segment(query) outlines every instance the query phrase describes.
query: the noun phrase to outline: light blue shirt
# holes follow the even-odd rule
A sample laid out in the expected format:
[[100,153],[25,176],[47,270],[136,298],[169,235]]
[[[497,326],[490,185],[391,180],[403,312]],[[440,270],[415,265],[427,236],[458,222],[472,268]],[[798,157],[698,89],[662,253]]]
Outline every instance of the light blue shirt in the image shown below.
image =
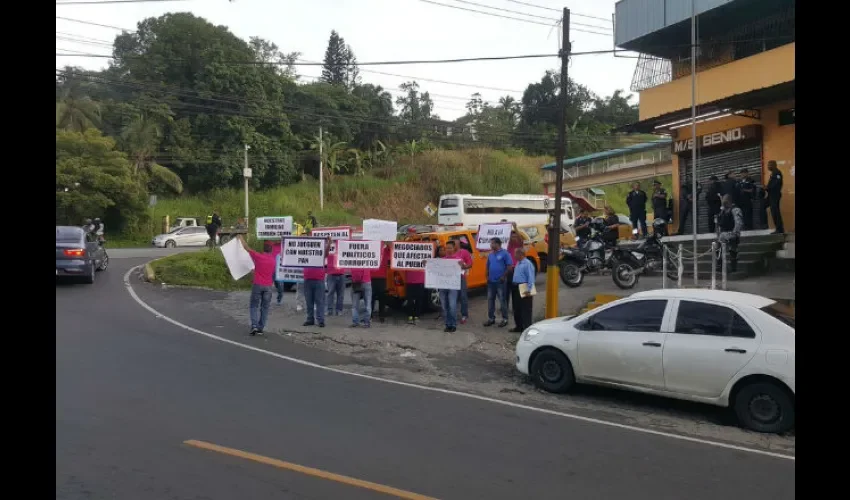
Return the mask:
[[535,279],[535,273],[534,266],[528,258],[523,258],[522,261],[517,264],[514,269],[513,280],[513,284],[520,284],[525,283],[530,288],[534,285]]

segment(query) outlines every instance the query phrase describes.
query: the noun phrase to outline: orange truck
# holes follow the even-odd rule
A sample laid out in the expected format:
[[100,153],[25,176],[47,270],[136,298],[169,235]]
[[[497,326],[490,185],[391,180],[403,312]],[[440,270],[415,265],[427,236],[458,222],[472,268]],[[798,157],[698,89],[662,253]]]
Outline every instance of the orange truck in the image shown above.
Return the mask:
[[[467,275],[467,288],[471,290],[486,287],[486,263],[489,252],[479,251],[474,246],[477,236],[477,229],[467,229],[460,226],[438,226],[435,231],[410,234],[403,237],[400,241],[430,241],[435,243],[437,247],[444,247],[448,241],[456,241],[459,248],[466,249],[472,256],[473,265]],[[405,272],[389,269],[387,281],[387,293],[396,303],[392,305],[397,307],[402,305],[406,297]],[[528,259],[532,260],[538,273],[541,268],[541,262],[537,251],[531,243],[531,238],[520,228],[518,232],[524,241]],[[439,296],[436,290],[429,290],[429,305],[436,310],[440,307]]]

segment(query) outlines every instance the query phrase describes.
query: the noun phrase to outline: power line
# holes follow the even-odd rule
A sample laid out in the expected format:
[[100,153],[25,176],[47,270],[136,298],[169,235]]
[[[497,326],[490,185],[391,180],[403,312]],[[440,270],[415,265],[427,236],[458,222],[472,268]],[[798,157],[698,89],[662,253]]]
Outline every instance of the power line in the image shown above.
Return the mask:
[[69,18],[60,16],[56,16],[56,19],[58,19],[76,23],[89,25],[107,28],[113,29],[121,31],[134,32],[135,30],[128,29],[126,28],[122,28],[110,25],[96,23],[88,21],[76,19]]
[[[500,11],[508,13],[547,20],[556,23],[560,22],[561,19],[535,15],[513,10],[490,6],[466,0],[452,0],[458,3],[465,4],[488,9]],[[573,25],[581,26],[598,29],[610,29],[610,27],[579,23],[570,23]]]
[[[505,0],[509,2],[539,9],[558,12],[562,12],[562,10],[560,9],[544,6],[542,6],[526,2],[515,0]],[[571,16],[576,16],[580,17],[600,20],[610,22],[610,20],[602,17],[582,14],[576,13],[571,11]]]
[[56,5],[86,5],[109,4],[136,3],[166,2],[187,1],[185,0],[89,0],[87,1],[56,1]]

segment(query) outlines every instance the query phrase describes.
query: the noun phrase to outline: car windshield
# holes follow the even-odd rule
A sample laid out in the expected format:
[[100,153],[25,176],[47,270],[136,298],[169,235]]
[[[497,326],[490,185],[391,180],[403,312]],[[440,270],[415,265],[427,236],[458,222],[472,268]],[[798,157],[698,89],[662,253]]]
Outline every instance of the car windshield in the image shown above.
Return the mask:
[[56,227],[56,242],[71,243],[75,243],[80,241],[83,237],[84,232],[81,228],[73,227]]
[[781,321],[795,330],[795,315],[794,311],[790,306],[782,304],[778,302],[776,302],[761,308],[761,310],[773,317]]

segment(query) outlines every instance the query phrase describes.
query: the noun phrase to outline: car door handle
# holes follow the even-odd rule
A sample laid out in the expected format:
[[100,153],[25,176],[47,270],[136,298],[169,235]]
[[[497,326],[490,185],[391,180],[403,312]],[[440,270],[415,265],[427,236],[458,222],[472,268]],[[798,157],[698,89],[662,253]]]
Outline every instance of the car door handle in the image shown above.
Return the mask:
[[645,342],[641,345],[648,346],[657,347],[661,347],[661,343],[658,342],[648,341],[649,342]]
[[725,349],[725,352],[738,353],[743,354],[747,352],[746,350],[738,348],[729,348]]

